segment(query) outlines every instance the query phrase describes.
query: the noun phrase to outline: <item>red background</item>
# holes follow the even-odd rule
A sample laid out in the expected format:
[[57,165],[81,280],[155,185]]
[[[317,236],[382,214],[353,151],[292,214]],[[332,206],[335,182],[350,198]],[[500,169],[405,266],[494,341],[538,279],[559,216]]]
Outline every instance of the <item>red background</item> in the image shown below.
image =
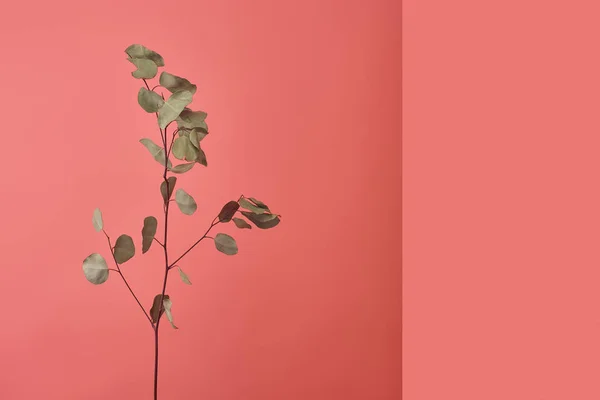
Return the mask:
[[[400,384],[400,3],[395,1],[142,1],[59,2],[15,2],[0,15],[3,154],[0,252],[4,266],[0,286],[4,300],[0,347],[0,397],[4,399],[138,399],[151,398],[153,339],[146,321],[116,274],[103,286],[93,286],[84,279],[80,263],[92,251],[109,255],[104,237],[94,231],[90,219],[95,206],[103,210],[106,230],[114,238],[124,232],[138,239],[145,215],[160,215],[160,167],[137,141],[143,137],[157,137],[156,121],[136,104],[140,82],[133,79],[123,51],[130,43],[141,43],[163,54],[170,73],[183,75],[199,86],[193,107],[207,111],[212,134],[204,142],[210,168],[196,168],[178,183],[196,198],[200,210],[192,217],[173,212],[172,254],[179,254],[199,237],[223,204],[243,193],[263,200],[284,217],[280,226],[270,231],[240,231],[229,225],[219,230],[236,236],[240,250],[236,257],[226,257],[205,242],[181,263],[194,285],[188,286],[172,275],[169,286],[177,332],[163,324],[160,392],[163,399],[399,399]],[[160,252],[156,246],[146,256],[138,255],[122,268],[147,308],[160,288]]]
[[458,399],[463,400],[599,400],[600,314],[598,231],[600,224],[600,192],[598,188],[600,122],[598,118],[600,83],[598,50],[600,3],[591,0],[557,1],[404,0],[403,29],[404,272],[404,392],[406,400]]

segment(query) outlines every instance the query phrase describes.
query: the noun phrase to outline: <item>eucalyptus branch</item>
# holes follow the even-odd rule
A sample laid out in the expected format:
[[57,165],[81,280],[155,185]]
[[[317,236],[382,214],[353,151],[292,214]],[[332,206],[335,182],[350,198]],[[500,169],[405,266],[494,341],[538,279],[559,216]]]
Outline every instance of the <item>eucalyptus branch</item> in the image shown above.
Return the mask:
[[[158,400],[159,340],[159,330],[163,314],[174,329],[179,329],[174,325],[171,310],[172,302],[167,290],[169,270],[177,266],[182,280],[186,285],[191,285],[189,278],[177,264],[204,239],[212,239],[218,251],[226,255],[237,255],[238,247],[234,238],[224,233],[208,236],[214,226],[232,221],[238,229],[252,229],[246,219],[259,229],[271,229],[280,222],[280,216],[272,213],[267,205],[254,198],[242,196],[225,204],[218,215],[212,222],[202,237],[173,262],[169,261],[168,249],[170,205],[173,201],[184,215],[193,215],[198,207],[194,198],[182,188],[174,189],[177,185],[177,175],[187,173],[196,165],[207,166],[207,158],[199,143],[208,135],[209,130],[205,120],[208,115],[202,111],[193,111],[188,108],[198,87],[186,79],[163,71],[159,75],[159,83],[151,88],[148,80],[157,77],[159,67],[164,67],[164,59],[157,53],[139,44],[133,44],[125,50],[129,60],[136,68],[131,75],[143,82],[138,92],[138,103],[146,113],[155,114],[160,132],[160,145],[149,138],[141,138],[140,142],[163,168],[160,191],[163,200],[164,228],[162,241],[157,238],[158,220],[153,216],[146,216],[141,232],[142,254],[147,253],[155,241],[163,248],[164,260],[164,273],[160,293],[155,295],[149,312],[145,309],[129,284],[122,271],[121,266],[136,255],[136,246],[131,236],[122,233],[113,244],[105,230],[101,211],[97,207],[93,213],[92,223],[96,231],[104,233],[116,268],[109,268],[105,259],[100,253],[91,253],[83,262],[83,271],[87,280],[97,286],[108,280],[110,270],[119,274],[131,294],[152,326],[154,333],[154,400]],[[155,92],[157,87],[162,87],[171,94],[165,99],[164,94]],[[172,166],[171,155],[184,163]],[[170,140],[168,134],[169,127],[173,122],[177,125],[171,133]]]

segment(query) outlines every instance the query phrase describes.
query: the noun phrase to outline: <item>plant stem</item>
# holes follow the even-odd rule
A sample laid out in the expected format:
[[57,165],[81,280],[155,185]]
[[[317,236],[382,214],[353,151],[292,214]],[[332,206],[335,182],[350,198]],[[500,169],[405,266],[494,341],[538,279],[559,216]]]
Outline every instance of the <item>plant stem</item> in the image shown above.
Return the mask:
[[216,217],[213,221],[208,229],[202,237],[198,240],[187,250],[179,257],[167,268],[171,268],[186,255],[197,245],[204,239],[205,239],[212,228],[217,225],[220,221],[218,221]]

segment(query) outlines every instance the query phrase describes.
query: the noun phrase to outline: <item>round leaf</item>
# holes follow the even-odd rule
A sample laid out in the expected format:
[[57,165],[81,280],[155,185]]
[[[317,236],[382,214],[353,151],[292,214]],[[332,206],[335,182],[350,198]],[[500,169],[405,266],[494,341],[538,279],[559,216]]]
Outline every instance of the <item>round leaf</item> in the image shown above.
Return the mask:
[[128,58],[128,60],[138,68],[131,73],[134,78],[141,79],[151,79],[155,77],[158,71],[158,67],[152,60],[139,58]]
[[186,192],[182,189],[178,189],[175,194],[175,199],[178,206],[182,213],[187,215],[191,215],[197,210],[197,205],[193,197]]
[[100,210],[101,209],[96,208],[93,213],[93,217],[92,221],[94,227],[97,232],[101,231],[103,228],[103,221],[102,214]]
[[157,230],[157,220],[154,216],[149,216],[144,219],[144,224],[142,230],[142,254],[146,253],[150,248],[154,240],[155,235]]
[[151,60],[159,67],[164,67],[164,59],[157,53],[140,44],[133,44],[126,48],[125,53],[131,58],[147,59]]
[[238,248],[236,243],[234,239],[230,236],[226,234],[220,233],[214,237],[215,246],[217,250],[227,255],[234,255],[238,253]]
[[239,205],[238,202],[234,201],[230,201],[224,205],[218,216],[220,222],[229,222],[232,218],[237,210],[239,209]]
[[93,253],[86,258],[83,262],[83,268],[84,274],[87,280],[93,284],[97,285],[104,283],[108,279],[109,273],[108,267],[106,261],[101,255],[97,253]]
[[175,139],[172,146],[172,152],[173,156],[180,160],[184,159],[187,153],[188,146],[191,147],[190,139],[186,136],[180,136]]
[[164,101],[160,95],[143,87],[138,91],[138,103],[146,112],[151,113],[155,113],[161,108],[164,103]]
[[168,193],[167,190],[167,182],[163,181],[160,186],[160,191],[164,201],[166,203],[169,201],[174,190],[177,179],[176,177],[169,177],[168,179],[167,177],[168,185]]
[[233,221],[236,226],[237,227],[241,229],[250,229],[253,227],[244,220],[240,218],[233,218]]
[[177,120],[178,127],[181,128],[191,129],[198,128],[208,131],[208,128],[205,121],[207,117],[207,113],[203,111],[193,111],[189,108],[185,108],[180,114]]
[[159,78],[159,84],[164,87],[172,93],[184,90],[195,94],[197,89],[196,85],[192,84],[186,79],[169,73],[163,70]]
[[165,129],[168,124],[175,120],[188,104],[190,104],[193,98],[192,93],[188,91],[178,91],[180,92],[173,93],[167,100],[158,112],[158,124],[161,129]]
[[280,221],[279,215],[271,214],[256,214],[252,212],[246,211],[242,211],[242,214],[247,218],[256,226],[260,229],[269,229],[274,227],[278,225]]
[[124,234],[119,236],[115,244],[114,253],[115,260],[118,264],[122,264],[131,259],[135,254],[135,246],[133,241],[131,237]]

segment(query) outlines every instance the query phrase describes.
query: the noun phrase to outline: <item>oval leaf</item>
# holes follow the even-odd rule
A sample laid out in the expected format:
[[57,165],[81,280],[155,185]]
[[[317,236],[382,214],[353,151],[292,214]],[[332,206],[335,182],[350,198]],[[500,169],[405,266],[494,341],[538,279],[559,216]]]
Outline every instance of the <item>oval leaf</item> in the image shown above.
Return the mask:
[[175,177],[169,177],[168,179],[167,177],[168,185],[168,192],[167,189],[167,182],[163,181],[160,186],[160,191],[163,198],[165,204],[169,201],[174,190],[176,184],[177,178]]
[[198,128],[208,131],[208,128],[205,121],[207,117],[207,113],[203,111],[193,111],[189,108],[185,108],[180,114],[177,120],[178,127],[181,128],[191,129]]
[[165,313],[169,322],[174,329],[178,329],[178,327],[174,325],[173,320],[171,309],[172,307],[172,302],[169,297],[165,296],[163,300],[163,304]]
[[[164,148],[155,144],[152,140],[147,138],[142,138],[144,139],[140,139],[140,143],[142,143],[148,150],[157,162],[164,166],[165,164],[165,153]],[[172,165],[171,160],[167,160],[167,167],[171,169]]]
[[146,112],[150,113],[154,113],[158,111],[163,105],[164,101],[160,95],[143,87],[138,91],[138,103]]
[[247,218],[256,226],[261,229],[269,229],[274,227],[278,225],[280,221],[279,216],[274,214],[256,214],[252,212],[246,211],[242,211],[242,214]]
[[87,280],[93,284],[97,285],[104,283],[108,279],[109,273],[108,267],[106,261],[101,255],[97,253],[93,253],[86,258],[83,262],[83,268],[84,274]]
[[180,276],[182,280],[185,284],[190,285],[192,284],[188,277],[183,271],[180,267],[178,267]]
[[164,87],[172,93],[184,90],[189,92],[195,94],[197,89],[196,85],[192,84],[186,79],[169,73],[165,71],[163,71],[160,76],[159,80],[159,84]]
[[220,222],[229,222],[232,218],[237,210],[238,210],[240,206],[239,206],[238,202],[234,201],[230,201],[224,206],[223,207],[218,216]]
[[250,229],[253,227],[244,220],[240,218],[233,218],[233,221],[236,226],[237,227],[241,229]]
[[207,160],[206,155],[202,149],[200,148],[198,148],[198,155],[196,159],[196,162],[207,167]]
[[137,69],[131,73],[134,78],[141,79],[151,79],[155,77],[158,71],[158,67],[152,60],[140,58],[128,58],[128,61],[135,65]]
[[236,243],[234,239],[230,236],[226,234],[220,233],[214,237],[215,246],[217,250],[227,255],[234,255],[238,253],[238,248]]
[[195,163],[193,162],[191,163],[186,163],[177,165],[174,167],[170,169],[170,171],[177,174],[181,174],[186,172],[190,170],[194,167]]
[[262,214],[268,212],[266,209],[257,206],[245,198],[241,198],[239,201],[240,206],[247,209],[251,211],[255,214]]
[[207,136],[207,132],[204,131],[197,128],[195,128],[190,131],[189,132],[189,137],[192,144],[196,149],[200,149],[200,142]]
[[154,216],[149,216],[144,219],[144,224],[142,230],[142,254],[146,253],[150,248],[154,240],[155,235],[157,230],[157,220]]
[[197,205],[193,197],[186,192],[182,189],[178,189],[175,194],[175,199],[178,206],[182,213],[187,215],[191,215],[197,210]]
[[163,303],[164,303],[164,299],[168,299],[169,297],[168,295],[164,295],[164,297],[161,295],[163,294],[159,294],[154,297],[152,306],[150,310],[150,315],[153,322],[154,323],[156,323],[164,311],[164,309],[161,305],[161,296],[163,299]]
[[119,236],[115,244],[114,253],[115,260],[118,264],[122,264],[131,259],[135,254],[135,248],[134,243],[131,237],[124,234]]
[[192,100],[192,93],[188,91],[178,91],[180,92],[173,93],[167,100],[158,112],[158,124],[161,129],[165,129],[168,124],[175,120],[188,104],[190,104]]
[[96,208],[93,213],[93,217],[92,221],[94,227],[97,232],[101,231],[103,228],[103,221],[102,214],[99,208]]
[[187,153],[187,148],[192,145],[191,144],[190,139],[186,136],[179,136],[181,137],[177,137],[173,143],[172,148],[172,152],[173,156],[180,160],[184,159]]
[[133,44],[126,48],[125,53],[131,58],[148,59],[153,61],[159,68],[165,66],[163,57],[154,51],[153,51],[142,45],[138,44]]
[[270,212],[270,211],[267,205],[259,200],[255,198],[251,197],[247,198],[258,207],[262,208]]

